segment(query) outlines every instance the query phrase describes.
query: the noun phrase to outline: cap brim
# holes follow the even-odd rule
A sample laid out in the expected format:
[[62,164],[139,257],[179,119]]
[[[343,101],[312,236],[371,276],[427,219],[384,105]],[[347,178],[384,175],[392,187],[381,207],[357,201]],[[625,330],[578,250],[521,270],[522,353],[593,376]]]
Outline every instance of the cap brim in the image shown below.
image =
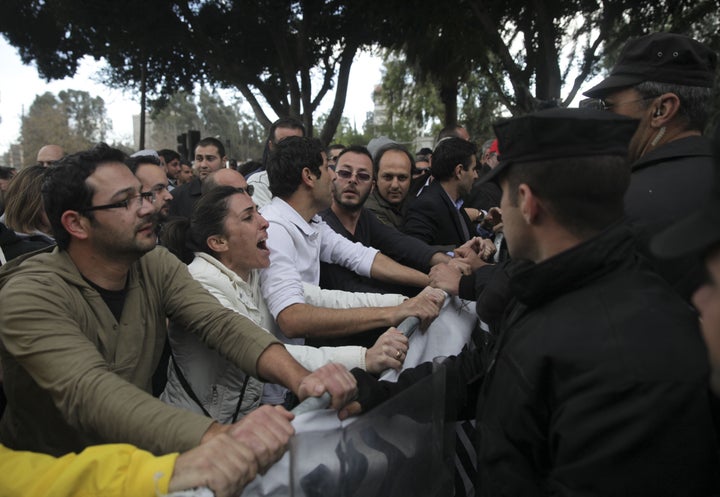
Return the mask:
[[657,257],[668,259],[682,256],[701,251],[713,244],[720,241],[720,220],[718,214],[720,210],[720,201],[714,199],[703,209],[674,224],[651,239],[650,248]]
[[611,75],[601,82],[582,94],[591,98],[601,98],[616,90],[633,86],[639,83],[643,82],[643,78],[637,75]]

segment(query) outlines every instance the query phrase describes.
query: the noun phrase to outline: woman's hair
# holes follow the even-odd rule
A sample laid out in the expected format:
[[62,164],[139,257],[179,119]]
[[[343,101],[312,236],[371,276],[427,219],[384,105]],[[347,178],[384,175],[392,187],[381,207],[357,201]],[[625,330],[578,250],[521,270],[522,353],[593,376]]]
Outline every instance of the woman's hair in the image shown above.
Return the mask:
[[224,235],[224,223],[228,213],[230,196],[239,193],[236,188],[229,186],[218,186],[203,194],[194,208],[191,220],[184,219],[175,219],[165,224],[160,236],[162,245],[188,265],[194,259],[194,252],[203,252],[213,256],[217,255],[207,246],[207,240],[211,235]]
[[5,225],[16,232],[31,233],[38,231],[49,234],[51,230],[44,212],[42,192],[41,193],[46,168],[39,165],[33,165],[20,170],[9,183],[5,198]]

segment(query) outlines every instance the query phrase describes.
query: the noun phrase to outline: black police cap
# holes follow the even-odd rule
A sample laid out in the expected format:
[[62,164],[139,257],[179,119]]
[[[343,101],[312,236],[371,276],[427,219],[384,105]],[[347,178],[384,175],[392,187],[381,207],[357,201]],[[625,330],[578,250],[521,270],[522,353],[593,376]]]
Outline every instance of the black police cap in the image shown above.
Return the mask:
[[648,81],[698,87],[712,88],[717,64],[717,54],[702,43],[683,35],[671,33],[655,33],[629,41],[623,48],[619,58],[608,77],[600,83],[583,94],[590,98],[603,98],[614,91]]
[[494,126],[500,152],[498,165],[483,178],[484,182],[491,180],[512,164],[534,161],[556,160],[561,161],[565,158],[593,156],[626,156],[629,142],[637,127],[639,121],[609,112],[583,108],[556,108],[536,112],[498,122]]

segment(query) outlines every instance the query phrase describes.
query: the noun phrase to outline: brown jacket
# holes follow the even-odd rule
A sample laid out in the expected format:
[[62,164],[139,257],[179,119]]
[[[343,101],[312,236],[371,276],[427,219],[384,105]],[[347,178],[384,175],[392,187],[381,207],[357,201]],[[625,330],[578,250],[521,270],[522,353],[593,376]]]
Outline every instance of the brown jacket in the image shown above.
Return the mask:
[[121,320],[117,322],[97,291],[85,281],[65,251],[58,250],[10,262],[0,270],[0,356],[3,366],[8,405],[0,424],[0,440],[10,448],[43,452],[58,455],[99,443],[126,442],[156,453],[183,451],[196,445],[212,421],[208,418],[172,407],[151,396],[151,379],[166,341],[166,317],[195,332],[210,346],[218,350],[249,373],[256,376],[256,364],[260,355],[275,339],[248,319],[225,308],[190,276],[187,267],[162,247],[157,247],[134,264],[129,271],[126,297]]

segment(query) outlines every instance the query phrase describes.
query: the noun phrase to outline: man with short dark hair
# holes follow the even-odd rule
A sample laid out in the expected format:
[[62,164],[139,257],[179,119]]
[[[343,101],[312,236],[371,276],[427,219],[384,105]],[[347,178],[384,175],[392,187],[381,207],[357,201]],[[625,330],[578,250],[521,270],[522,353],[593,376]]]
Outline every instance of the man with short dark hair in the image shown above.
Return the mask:
[[[208,418],[168,406],[150,395],[151,379],[166,340],[167,318],[197,333],[207,343],[250,374],[282,384],[298,392],[300,398],[330,390],[337,407],[354,393],[352,378],[338,366],[308,374],[271,335],[246,318],[225,308],[188,274],[186,267],[163,247],[156,247],[154,191],[142,192],[140,182],[127,167],[123,153],[102,143],[94,149],[65,157],[59,164],[48,170],[43,187],[44,206],[58,244],[56,250],[9,263],[0,269],[0,339],[8,405],[0,424],[0,441],[10,448],[38,451],[58,455],[99,443],[123,441],[157,453],[186,450],[225,431],[239,437],[243,425],[219,425]],[[269,452],[259,446],[259,465],[267,468]]]
[[413,180],[415,180],[421,176],[425,176],[430,174],[430,162],[432,154],[432,149],[425,147],[418,151],[415,157],[415,166],[413,169]]
[[450,251],[470,240],[473,228],[472,223],[463,207],[463,197],[469,193],[477,176],[476,146],[468,141],[455,137],[449,137],[440,141],[433,153],[432,160],[432,172],[434,179],[408,207],[403,227],[404,232],[427,243]]
[[254,192],[253,199],[259,208],[269,204],[272,199],[272,194],[270,190],[268,176],[266,168],[270,155],[278,143],[284,139],[291,136],[305,136],[305,126],[298,120],[291,117],[285,117],[277,120],[271,125],[263,154],[263,163],[262,168],[247,175],[248,183],[254,187]]
[[178,177],[178,181],[177,186],[180,186],[191,182],[195,175],[193,169],[192,165],[189,161],[183,160],[181,164],[181,169]]
[[459,138],[466,141],[470,141],[470,137],[468,132],[466,128],[459,124],[455,124],[444,127],[438,134],[437,139],[435,144],[436,148],[438,144],[445,139],[452,137]]
[[[551,109],[508,120],[495,126],[503,156],[491,176],[501,184],[504,231],[513,260],[504,270],[506,307],[499,330],[485,350],[465,351],[447,361],[447,394],[460,417],[475,417],[478,426],[477,495],[610,495],[697,496],[714,495],[720,490],[718,446],[707,390],[707,361],[693,312],[636,254],[632,231],[622,223],[624,194],[630,181],[626,147],[638,123],[630,118],[588,109]],[[433,370],[432,363],[405,372],[396,384],[379,382],[354,369],[360,391],[359,402],[340,412],[342,417],[370,407]],[[479,311],[487,302],[478,300]]]
[[328,168],[324,149],[318,140],[304,137],[288,137],[277,144],[266,167],[274,199],[261,212],[269,223],[267,245],[270,250],[270,266],[261,271],[261,289],[270,311],[288,343],[302,343],[307,336],[337,337],[353,334],[366,330],[398,325],[405,317],[416,315],[427,320],[437,316],[442,295],[427,288],[419,296],[392,307],[338,309],[320,308],[305,303],[303,282],[318,286],[321,261],[339,264],[362,275],[400,284],[423,287],[427,284],[427,275],[397,263],[375,249],[351,242],[333,231],[317,214],[331,205],[332,197],[331,184],[335,174]]
[[499,206],[501,195],[501,191],[499,187],[496,183],[492,182],[483,181],[483,177],[498,165],[500,152],[498,148],[498,139],[488,140],[483,144],[481,164],[478,170],[478,179],[474,184],[469,195],[467,196],[465,204],[466,208],[470,208],[477,209],[484,216],[493,208]]
[[702,133],[708,118],[717,64],[717,54],[706,46],[684,35],[669,33],[654,33],[627,42],[608,78],[584,93],[604,109],[641,120],[629,148],[632,172],[631,181],[625,200],[626,213],[637,234],[640,249],[653,263],[660,274],[689,302],[692,291],[703,281],[704,271],[701,262],[691,257],[665,261],[653,256],[648,247],[650,238],[668,225],[701,207],[701,201],[709,195],[713,177],[711,142]]
[[168,180],[168,191],[171,191],[178,186],[178,180],[181,170],[181,156],[177,151],[169,149],[162,149],[157,152],[162,159]]
[[170,215],[190,218],[195,204],[202,194],[202,183],[209,174],[220,169],[225,168],[225,162],[227,159],[224,146],[220,140],[212,137],[207,137],[199,141],[195,149],[194,164],[197,174],[190,182],[177,188],[173,194],[173,200],[170,205]]
[[347,148],[345,145],[338,143],[332,144],[327,148],[326,154],[328,159],[328,166],[334,169],[338,158],[341,153]]

